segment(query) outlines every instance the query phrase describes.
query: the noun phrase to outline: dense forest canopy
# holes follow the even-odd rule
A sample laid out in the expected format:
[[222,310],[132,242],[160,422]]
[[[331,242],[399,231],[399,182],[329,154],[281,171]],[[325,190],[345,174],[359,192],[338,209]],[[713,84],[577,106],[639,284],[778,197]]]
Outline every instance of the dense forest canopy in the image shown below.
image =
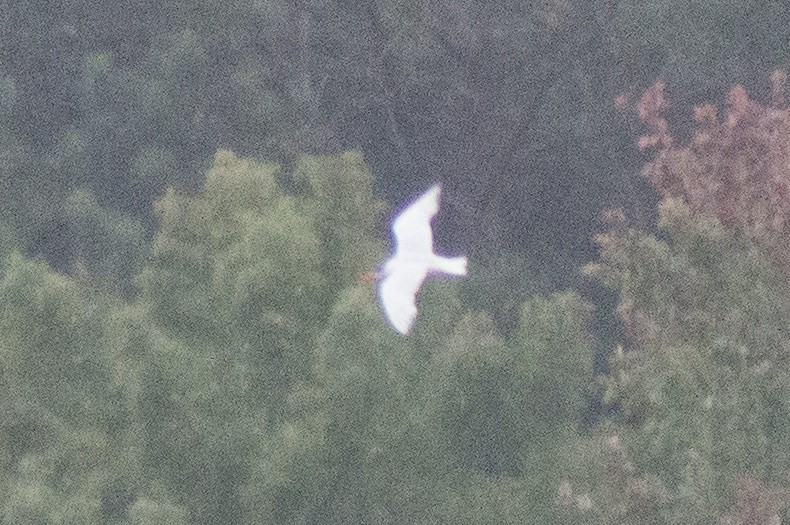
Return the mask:
[[[790,126],[785,70],[790,56],[790,3],[593,0],[587,2],[266,0],[122,2],[4,2],[0,26],[0,522],[25,524],[560,524],[774,524],[790,522]],[[469,255],[469,277],[459,282],[428,281],[419,294],[420,313],[408,338],[391,331],[378,308],[375,284],[361,279],[387,256],[390,213],[437,181],[443,184],[443,208],[434,223],[439,251]]]

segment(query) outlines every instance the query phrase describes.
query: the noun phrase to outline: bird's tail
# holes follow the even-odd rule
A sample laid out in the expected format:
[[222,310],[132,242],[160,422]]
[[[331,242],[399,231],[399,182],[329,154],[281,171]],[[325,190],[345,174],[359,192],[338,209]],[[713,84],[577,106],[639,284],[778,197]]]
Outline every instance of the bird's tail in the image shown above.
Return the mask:
[[438,257],[437,266],[438,271],[452,275],[463,276],[467,274],[467,257],[453,257],[455,258]]

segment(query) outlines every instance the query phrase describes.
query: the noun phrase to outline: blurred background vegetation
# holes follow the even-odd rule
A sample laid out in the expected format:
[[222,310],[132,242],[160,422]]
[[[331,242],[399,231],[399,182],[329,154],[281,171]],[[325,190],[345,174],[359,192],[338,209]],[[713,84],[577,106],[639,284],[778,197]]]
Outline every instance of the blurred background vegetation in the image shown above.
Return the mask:
[[[5,524],[655,524],[778,525],[790,519],[790,114],[784,97],[790,45],[790,3],[643,1],[280,0],[0,2],[0,474],[0,515]],[[413,335],[399,338],[380,316],[373,284],[359,279],[386,255],[390,212],[437,180],[444,184],[442,211],[434,225],[440,252],[470,256],[470,276],[461,282],[426,282]]]

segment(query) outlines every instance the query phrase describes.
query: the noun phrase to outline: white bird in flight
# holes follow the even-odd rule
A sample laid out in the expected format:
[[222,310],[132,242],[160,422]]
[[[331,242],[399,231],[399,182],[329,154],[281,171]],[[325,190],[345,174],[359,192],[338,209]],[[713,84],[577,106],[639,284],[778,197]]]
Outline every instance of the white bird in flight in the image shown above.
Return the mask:
[[379,279],[379,299],[385,314],[392,325],[400,334],[407,335],[417,314],[416,295],[424,280],[430,273],[441,273],[458,276],[467,275],[467,257],[447,258],[434,254],[431,221],[438,211],[439,207],[440,185],[436,184],[416,200],[395,218],[392,224],[392,230],[396,245],[395,254],[384,263],[381,271],[376,275]]

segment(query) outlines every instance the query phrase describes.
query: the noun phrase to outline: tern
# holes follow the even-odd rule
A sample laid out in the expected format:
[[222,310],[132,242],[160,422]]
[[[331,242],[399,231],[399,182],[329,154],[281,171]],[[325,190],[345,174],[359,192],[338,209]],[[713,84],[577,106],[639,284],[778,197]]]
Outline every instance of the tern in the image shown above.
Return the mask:
[[379,300],[385,315],[394,329],[404,336],[408,334],[417,314],[416,295],[426,277],[432,274],[445,274],[455,276],[464,276],[467,272],[467,257],[443,257],[434,253],[431,221],[439,210],[440,185],[436,184],[419,197],[394,219],[391,227],[396,247],[392,256],[386,260],[377,274]]

